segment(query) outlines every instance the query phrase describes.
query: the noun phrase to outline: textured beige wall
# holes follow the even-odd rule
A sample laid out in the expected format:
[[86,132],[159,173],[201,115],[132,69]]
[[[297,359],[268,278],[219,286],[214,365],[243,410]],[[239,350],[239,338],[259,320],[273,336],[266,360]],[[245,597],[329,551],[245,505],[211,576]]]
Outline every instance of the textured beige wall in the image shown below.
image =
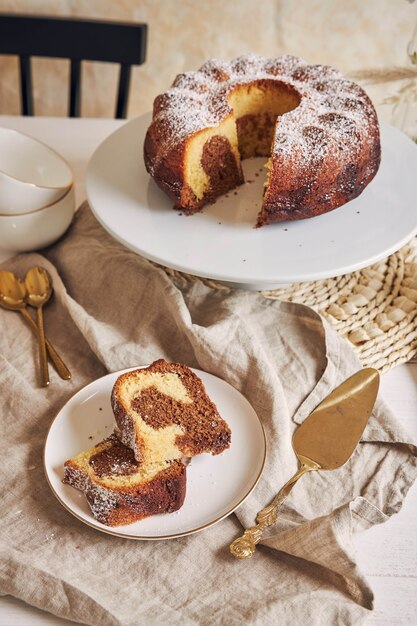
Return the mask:
[[[116,0],[18,0],[0,0],[0,12],[71,16],[129,21],[146,21],[149,25],[148,60],[144,66],[134,69],[129,110],[129,118],[150,109],[155,95],[167,88],[178,72],[199,67],[206,59],[214,56],[228,58],[251,52],[272,56],[287,53],[299,55],[311,62],[332,64],[346,73],[365,68],[382,68],[407,65],[406,46],[417,20],[417,3],[412,4],[404,0],[206,0]],[[35,59],[34,66],[35,109],[38,115],[66,115],[68,62]],[[81,110],[84,116],[113,116],[117,69],[109,65],[90,63],[84,66],[84,91]],[[0,59],[0,114],[18,114],[17,61],[9,56]],[[368,87],[371,96],[378,105],[398,91],[398,82]]]

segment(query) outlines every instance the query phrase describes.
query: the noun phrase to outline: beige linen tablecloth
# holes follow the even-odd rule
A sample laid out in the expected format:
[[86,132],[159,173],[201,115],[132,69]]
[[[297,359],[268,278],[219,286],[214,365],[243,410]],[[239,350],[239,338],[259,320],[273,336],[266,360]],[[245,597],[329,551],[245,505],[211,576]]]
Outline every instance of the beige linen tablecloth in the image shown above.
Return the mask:
[[[52,369],[49,389],[39,389],[36,365],[37,348],[35,339],[18,314],[0,310],[0,347],[2,515],[0,544],[1,560],[1,593],[13,595],[57,615],[98,626],[153,624],[300,624],[317,625],[362,623],[372,608],[372,591],[356,566],[351,535],[398,512],[417,471],[416,449],[380,400],[352,460],[336,471],[307,474],[295,487],[281,511],[278,523],[267,532],[253,559],[240,561],[230,556],[228,547],[294,472],[297,465],[290,441],[295,428],[336,385],[360,367],[349,345],[312,310],[301,305],[268,300],[252,292],[212,290],[198,281],[169,278],[164,271],[125,249],[103,231],[86,206],[81,209],[65,238],[41,255],[23,255],[6,265],[22,277],[32,264],[45,265],[53,276],[56,295],[45,311],[47,334],[74,374],[72,382],[61,381]],[[223,378],[245,395],[263,422],[268,438],[267,464],[258,487],[234,515],[196,535],[168,541],[144,542],[113,537],[90,528],[71,516],[52,495],[43,474],[42,455],[47,430],[56,412],[80,387],[109,371],[148,363],[159,357],[188,364]]]

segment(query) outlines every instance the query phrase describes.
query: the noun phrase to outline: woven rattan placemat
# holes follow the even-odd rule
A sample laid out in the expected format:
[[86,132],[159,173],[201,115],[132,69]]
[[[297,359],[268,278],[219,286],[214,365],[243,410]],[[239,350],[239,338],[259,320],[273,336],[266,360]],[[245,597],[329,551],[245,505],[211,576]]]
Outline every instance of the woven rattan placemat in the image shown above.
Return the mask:
[[[361,270],[331,279],[302,283],[297,283],[282,289],[260,292],[264,297],[301,303],[310,306],[319,313],[339,332],[351,343],[364,366],[371,366],[383,371],[405,362],[417,356],[417,237],[408,244],[384,260]],[[203,279],[164,268],[169,275],[193,281],[201,281],[215,289],[229,289],[229,287],[211,280]]]

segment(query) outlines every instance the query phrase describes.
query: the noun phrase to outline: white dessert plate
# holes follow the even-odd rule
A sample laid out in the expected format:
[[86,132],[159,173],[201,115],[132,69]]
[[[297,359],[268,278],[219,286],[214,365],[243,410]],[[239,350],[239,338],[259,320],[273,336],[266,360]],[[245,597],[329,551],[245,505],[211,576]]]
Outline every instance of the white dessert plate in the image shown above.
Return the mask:
[[258,229],[253,228],[261,204],[265,159],[252,159],[243,162],[246,184],[217,200],[215,204],[205,207],[201,213],[187,217],[172,209],[172,202],[157,186],[146,172],[143,160],[143,141],[151,116],[145,115],[126,123],[99,146],[89,163],[86,181],[87,195],[94,214],[107,231],[128,248],[149,259],[171,268],[195,275],[253,289],[266,289],[289,283],[329,278],[360,269],[378,261],[399,249],[417,232],[417,212],[415,208],[417,193],[417,146],[405,135],[398,130],[385,124],[381,124],[382,163],[376,176],[360,196],[330,213],[309,219],[266,226]]
[[117,377],[124,372],[111,373],[89,384],[74,395],[59,412],[52,423],[47,436],[44,452],[44,466],[47,479],[52,491],[62,505],[79,520],[99,530],[116,536],[134,539],[151,540],[175,538],[198,532],[212,525],[232,513],[248,496],[258,483],[265,463],[266,445],[264,430],[258,417],[248,401],[232,386],[215,376],[199,370],[193,370],[202,380],[210,397],[231,428],[232,435],[230,448],[219,455],[202,454],[192,459],[187,468],[187,482],[185,502],[178,512],[153,516],[126,526],[108,527],[97,521],[93,516],[83,493],[62,483],[64,471],[63,464],[69,458],[91,447],[112,433],[115,423],[110,403],[110,394]]

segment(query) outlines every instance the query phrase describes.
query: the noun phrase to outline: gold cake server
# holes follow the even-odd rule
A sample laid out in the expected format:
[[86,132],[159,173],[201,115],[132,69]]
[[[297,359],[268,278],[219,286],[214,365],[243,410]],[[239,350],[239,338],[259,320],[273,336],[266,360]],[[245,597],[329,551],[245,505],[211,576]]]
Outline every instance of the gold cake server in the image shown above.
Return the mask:
[[298,471],[283,487],[268,506],[258,513],[255,526],[248,528],[243,535],[231,544],[230,551],[235,557],[243,559],[252,556],[262,536],[264,529],[276,522],[278,509],[300,477],[309,471],[320,470],[330,470],[338,468],[345,464],[351,456],[359,441],[374,407],[379,387],[379,372],[372,368],[367,368],[359,371],[342,383],[323,400],[296,430],[293,436],[293,447],[300,464]]

